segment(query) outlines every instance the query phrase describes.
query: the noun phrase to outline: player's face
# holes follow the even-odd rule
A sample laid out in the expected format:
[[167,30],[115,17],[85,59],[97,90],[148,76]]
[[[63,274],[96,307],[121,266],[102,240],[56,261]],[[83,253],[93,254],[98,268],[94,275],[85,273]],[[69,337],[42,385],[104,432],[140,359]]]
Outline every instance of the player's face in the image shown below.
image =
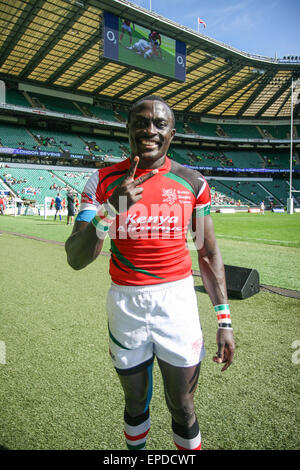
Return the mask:
[[138,155],[140,157],[139,168],[150,168],[148,169],[158,168],[164,164],[165,157],[175,133],[173,126],[173,121],[171,113],[168,107],[163,103],[159,101],[144,101],[132,111],[128,126],[129,134],[129,141],[131,149],[131,157]]

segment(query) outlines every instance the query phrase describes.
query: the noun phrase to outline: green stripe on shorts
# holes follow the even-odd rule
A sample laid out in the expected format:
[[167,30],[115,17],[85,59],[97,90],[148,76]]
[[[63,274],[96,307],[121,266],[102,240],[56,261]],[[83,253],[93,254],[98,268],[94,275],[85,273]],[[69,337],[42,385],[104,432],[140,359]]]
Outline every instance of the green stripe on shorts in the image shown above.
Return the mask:
[[121,344],[112,334],[110,329],[108,325],[109,336],[111,339],[115,344],[123,349],[127,350],[131,350],[130,349]]

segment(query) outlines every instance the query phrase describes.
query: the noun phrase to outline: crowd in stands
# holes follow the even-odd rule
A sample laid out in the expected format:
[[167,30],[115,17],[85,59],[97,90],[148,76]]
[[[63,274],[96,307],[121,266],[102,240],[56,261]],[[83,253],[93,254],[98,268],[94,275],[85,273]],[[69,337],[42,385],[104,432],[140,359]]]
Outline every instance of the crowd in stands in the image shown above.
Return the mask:
[[14,177],[9,173],[4,173],[3,175],[3,179],[4,183],[10,184],[10,185],[26,183],[27,181],[27,179],[26,178],[18,179]]
[[[277,168],[281,166],[280,159],[281,158],[277,155],[273,155],[271,159],[270,156],[263,155],[264,164],[266,168]],[[292,162],[293,166],[297,165],[297,160],[295,156],[292,157]],[[286,166],[290,163],[288,161],[287,159]]]
[[78,179],[84,178],[88,179],[91,174],[92,173],[80,172],[76,173],[68,172],[63,174],[65,175],[64,176],[68,178],[80,178]]
[[241,205],[241,201],[239,200],[237,201],[233,198],[219,192],[213,190],[213,187],[211,187],[212,199],[212,205],[215,206],[227,206],[225,205],[239,206]]
[[230,166],[234,166],[232,159],[227,157],[222,152],[216,155],[215,153],[210,153],[208,152],[200,154],[202,155],[197,154],[193,151],[188,151],[188,155],[190,158],[190,163],[193,164],[194,162],[201,163],[202,161],[211,160],[215,162],[219,165],[223,167]]

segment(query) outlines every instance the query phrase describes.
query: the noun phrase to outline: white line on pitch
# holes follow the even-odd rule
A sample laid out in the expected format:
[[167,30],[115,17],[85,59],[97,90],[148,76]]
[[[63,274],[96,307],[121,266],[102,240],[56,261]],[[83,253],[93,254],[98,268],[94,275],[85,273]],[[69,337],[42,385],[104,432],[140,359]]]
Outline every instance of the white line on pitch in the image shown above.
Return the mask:
[[4,341],[0,341],[0,364],[6,364],[6,346]]
[[218,233],[217,234],[218,237],[229,238],[229,239],[233,238],[241,240],[256,240],[270,242],[275,242],[291,244],[298,244],[298,242],[288,241],[282,240],[278,240],[259,238],[243,237],[231,235],[226,235]]

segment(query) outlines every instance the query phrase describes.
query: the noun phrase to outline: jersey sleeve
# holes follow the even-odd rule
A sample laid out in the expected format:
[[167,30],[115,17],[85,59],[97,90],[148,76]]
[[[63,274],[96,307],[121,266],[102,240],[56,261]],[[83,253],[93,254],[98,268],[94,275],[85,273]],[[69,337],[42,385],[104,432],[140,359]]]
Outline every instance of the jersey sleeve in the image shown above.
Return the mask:
[[211,202],[211,193],[210,188],[207,182],[204,177],[203,177],[197,179],[200,179],[204,182],[197,196],[195,207],[195,213],[196,217],[202,217],[210,214]]
[[78,214],[75,221],[81,221],[90,222],[96,214],[97,211],[102,203],[103,203],[99,180],[99,171],[95,171],[91,176],[85,185],[85,186],[81,195],[81,201]]

